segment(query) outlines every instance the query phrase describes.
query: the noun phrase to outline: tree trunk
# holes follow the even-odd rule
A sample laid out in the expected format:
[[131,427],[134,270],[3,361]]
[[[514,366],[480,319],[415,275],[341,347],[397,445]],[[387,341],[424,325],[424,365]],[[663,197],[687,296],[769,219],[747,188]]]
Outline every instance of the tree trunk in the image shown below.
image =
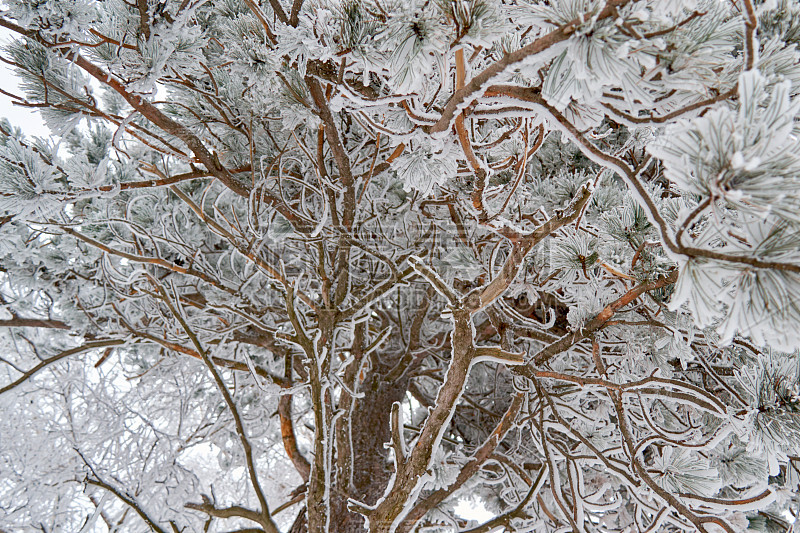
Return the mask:
[[338,487],[345,485],[346,480],[338,480],[338,486],[331,489],[331,514],[329,531],[339,533],[363,533],[367,531],[363,517],[348,510],[347,505],[348,499],[352,498],[372,506],[383,494],[393,470],[389,450],[386,445],[390,440],[390,419],[391,407],[394,402],[402,401],[406,393],[408,382],[407,377],[391,384],[383,381],[381,373],[373,371],[359,389],[365,396],[356,400],[352,418],[352,457],[353,471],[352,488],[349,494]]

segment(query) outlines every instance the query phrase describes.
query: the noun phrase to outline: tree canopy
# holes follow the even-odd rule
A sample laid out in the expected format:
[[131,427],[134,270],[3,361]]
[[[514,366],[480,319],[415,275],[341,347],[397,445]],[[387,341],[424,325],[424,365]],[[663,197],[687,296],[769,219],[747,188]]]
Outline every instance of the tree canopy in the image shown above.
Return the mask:
[[[481,533],[500,532],[775,532],[789,529],[798,510],[800,443],[800,6],[795,0],[72,0],[3,0],[0,25],[14,36],[0,55],[20,79],[19,93],[6,84],[1,92],[41,114],[53,136],[30,137],[21,123],[0,125],[0,531],[60,532]],[[490,518],[461,511],[466,501]]]

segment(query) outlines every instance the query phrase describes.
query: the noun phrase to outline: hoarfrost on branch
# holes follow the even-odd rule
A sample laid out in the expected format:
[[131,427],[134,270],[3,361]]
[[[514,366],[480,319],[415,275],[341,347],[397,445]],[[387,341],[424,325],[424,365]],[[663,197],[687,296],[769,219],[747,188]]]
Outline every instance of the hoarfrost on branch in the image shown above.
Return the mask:
[[[53,137],[27,137],[24,123],[0,125],[0,531],[388,533],[439,532],[724,532],[788,530],[799,509],[800,447],[800,7],[792,0],[109,0],[2,0],[0,25],[14,37],[0,53],[21,81],[18,93],[2,88],[15,104],[40,112]],[[492,519],[460,514],[465,502],[479,502]]]

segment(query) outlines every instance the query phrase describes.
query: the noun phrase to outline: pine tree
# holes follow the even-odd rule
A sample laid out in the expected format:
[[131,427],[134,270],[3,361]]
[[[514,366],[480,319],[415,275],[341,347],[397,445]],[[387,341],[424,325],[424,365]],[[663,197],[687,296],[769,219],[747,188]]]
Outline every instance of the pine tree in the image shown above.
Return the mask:
[[[38,111],[53,135],[30,138],[23,124],[0,124],[0,531],[337,533],[639,531],[784,531],[800,508],[800,10],[789,0],[137,0],[3,0],[0,25],[13,36],[1,55],[19,76],[20,92],[2,87],[15,103]],[[493,518],[462,512],[463,505],[480,507]]]

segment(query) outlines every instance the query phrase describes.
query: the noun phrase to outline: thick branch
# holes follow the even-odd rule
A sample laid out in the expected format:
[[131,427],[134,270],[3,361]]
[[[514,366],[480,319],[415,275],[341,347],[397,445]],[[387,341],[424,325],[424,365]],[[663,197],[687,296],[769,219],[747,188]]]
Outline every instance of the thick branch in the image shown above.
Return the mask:
[[550,218],[531,233],[519,238],[514,243],[511,252],[497,277],[484,287],[473,290],[466,298],[467,306],[473,314],[489,305],[502,295],[515,279],[527,255],[534,246],[560,228],[575,220],[579,215],[584,205],[588,202],[591,195],[591,191],[588,185],[584,185],[564,212]]
[[439,445],[453,415],[457,404],[462,395],[474,353],[470,313],[461,307],[452,309],[454,329],[451,333],[452,357],[444,382],[438,392],[436,402],[426,420],[415,445],[403,463],[396,466],[396,474],[387,490],[386,496],[369,515],[370,522],[379,525],[387,531],[395,531],[411,509],[410,503],[417,498],[422,487],[424,476],[431,464],[435,450]]
[[215,507],[210,499],[206,495],[202,495],[203,503],[194,503],[190,502],[185,504],[184,507],[194,510],[200,511],[210,516],[217,518],[234,518],[238,517],[250,520],[260,524],[262,520],[261,514],[256,511],[239,506],[234,506],[222,508]]
[[478,472],[487,459],[492,455],[499,444],[513,425],[522,406],[523,394],[517,393],[500,421],[482,446],[478,448],[460,472],[455,481],[448,487],[436,490],[417,503],[399,528],[397,533],[405,533],[411,531],[419,520],[427,513],[464,485],[474,474]]
[[[285,450],[292,463],[304,482],[308,482],[311,468],[308,460],[303,456],[298,447],[294,429],[294,425],[292,417],[292,394],[286,393],[280,397],[278,405],[278,412],[280,420],[281,435]],[[285,380],[291,382],[293,356],[291,354],[285,357]]]
[[[456,118],[455,123],[455,127],[458,139],[468,163],[475,176],[475,181],[471,197],[473,207],[479,212],[479,220],[484,220],[488,218],[485,209],[483,201],[484,190],[486,185],[487,171],[475,155],[473,150],[471,141],[465,125],[465,113],[461,111]],[[465,82],[466,68],[463,48],[459,48],[456,52],[456,90],[463,89]]]
[[139,14],[140,20],[140,30],[145,41],[149,40],[150,36],[150,28],[148,10],[148,0],[137,0],[137,6]]

